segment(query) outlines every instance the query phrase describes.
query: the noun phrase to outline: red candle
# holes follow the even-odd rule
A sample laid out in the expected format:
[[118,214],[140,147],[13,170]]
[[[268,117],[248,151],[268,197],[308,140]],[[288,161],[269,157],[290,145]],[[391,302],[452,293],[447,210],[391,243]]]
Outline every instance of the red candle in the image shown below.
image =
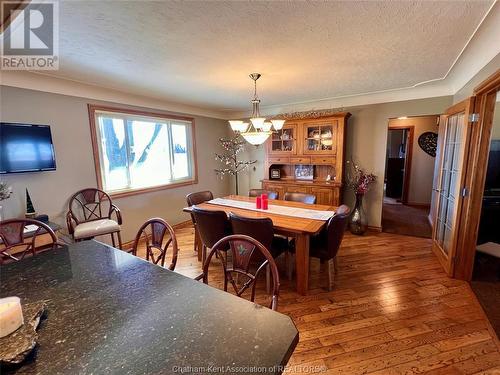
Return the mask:
[[264,210],[268,210],[268,199],[266,198],[264,199],[263,197],[262,202],[262,209]]
[[266,199],[267,200],[268,199],[268,195],[264,193],[262,194],[261,195],[262,200]]
[[261,209],[262,207],[262,198],[260,197],[256,197],[256,207],[257,209]]

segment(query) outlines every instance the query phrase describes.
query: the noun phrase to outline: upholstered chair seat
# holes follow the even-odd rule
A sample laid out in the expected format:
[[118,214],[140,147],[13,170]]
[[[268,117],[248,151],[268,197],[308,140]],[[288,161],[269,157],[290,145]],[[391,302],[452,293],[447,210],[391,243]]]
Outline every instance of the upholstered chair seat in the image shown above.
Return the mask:
[[120,226],[115,220],[109,219],[100,219],[78,224],[74,229],[74,236],[75,240],[113,233],[121,230]]

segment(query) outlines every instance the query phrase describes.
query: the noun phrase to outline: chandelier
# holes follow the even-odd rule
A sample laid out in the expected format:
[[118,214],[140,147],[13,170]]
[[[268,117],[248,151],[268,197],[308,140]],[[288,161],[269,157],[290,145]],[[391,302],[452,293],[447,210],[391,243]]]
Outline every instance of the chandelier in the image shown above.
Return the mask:
[[259,145],[265,142],[269,136],[273,133],[273,129],[278,130],[282,129],[284,124],[285,120],[275,119],[268,121],[260,115],[260,100],[257,94],[257,81],[262,75],[258,73],[253,73],[248,76],[254,81],[254,95],[251,101],[252,105],[252,115],[250,119],[250,123],[239,120],[230,120],[229,122],[233,131],[239,133],[248,142],[253,145]]

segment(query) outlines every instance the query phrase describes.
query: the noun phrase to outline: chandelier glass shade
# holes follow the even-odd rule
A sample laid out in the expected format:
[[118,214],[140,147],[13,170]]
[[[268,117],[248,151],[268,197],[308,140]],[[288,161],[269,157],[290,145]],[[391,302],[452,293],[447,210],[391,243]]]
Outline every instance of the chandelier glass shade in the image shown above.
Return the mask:
[[236,132],[240,132],[241,133],[246,131],[248,127],[249,124],[243,121],[239,120],[230,120],[229,122],[232,130]]
[[249,75],[254,82],[254,96],[251,102],[252,104],[252,115],[250,118],[250,123],[239,120],[230,120],[229,122],[232,130],[241,134],[242,137],[248,142],[253,145],[259,145],[265,142],[273,132],[273,130],[279,130],[283,127],[285,120],[274,119],[270,121],[266,121],[266,118],[260,115],[260,100],[257,94],[257,80],[262,76],[258,73],[253,73]]

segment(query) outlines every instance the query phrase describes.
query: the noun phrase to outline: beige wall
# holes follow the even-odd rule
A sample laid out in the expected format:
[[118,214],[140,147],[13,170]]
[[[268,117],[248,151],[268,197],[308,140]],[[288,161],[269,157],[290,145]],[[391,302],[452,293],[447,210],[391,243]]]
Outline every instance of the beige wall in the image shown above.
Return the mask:
[[[352,158],[364,168],[378,176],[378,180],[373,189],[366,195],[365,206],[369,220],[369,225],[379,227],[381,226],[382,201],[383,197],[383,180],[384,174],[388,124],[389,119],[404,116],[412,116],[433,115],[443,113],[452,103],[453,96],[431,98],[353,107],[345,109],[353,114],[347,125],[346,158]],[[242,180],[240,185],[241,193],[245,194],[249,188],[255,188],[260,187],[260,181],[263,177],[264,145],[248,150],[247,156],[258,160],[255,171],[251,170],[248,179]],[[343,201],[352,206],[354,199],[352,192],[345,192]]]
[[408,197],[408,204],[430,204],[431,198],[435,157],[430,156],[422,150],[418,144],[418,139],[422,133],[431,131],[438,134],[438,127],[437,122],[438,116],[424,116],[420,117],[414,117],[406,119],[390,119],[389,126],[414,126],[414,135],[412,151],[410,182]]
[[473,95],[474,88],[493,74],[500,68],[500,54],[499,54],[494,58],[475,75],[468,83],[455,93],[453,99],[453,103],[457,103]]
[[[9,200],[2,202],[7,217],[23,216],[25,209],[25,198],[24,189],[28,188],[36,210],[40,213],[47,213],[53,221],[65,226],[64,221],[68,199],[73,192],[86,187],[96,187],[96,181],[87,108],[87,103],[123,106],[115,103],[107,103],[88,99],[3,86],[0,86],[1,121],[47,124],[51,126],[56,155],[57,170],[49,172],[4,175],[0,178],[13,186],[14,194]],[[173,224],[188,220],[189,216],[181,212],[185,204],[185,197],[189,192],[208,189],[213,191],[217,197],[229,193],[229,181],[217,178],[213,170],[219,164],[215,161],[213,152],[218,146],[218,138],[228,135],[228,126],[224,120],[195,116],[199,184],[195,185],[165,190],[116,199],[115,202],[122,212],[124,220],[123,231],[124,242],[133,239],[138,228],[146,219],[156,216],[162,217]]]
[[493,122],[492,127],[492,140],[499,140],[500,138],[500,92],[498,92],[497,95],[497,100],[495,105]]

